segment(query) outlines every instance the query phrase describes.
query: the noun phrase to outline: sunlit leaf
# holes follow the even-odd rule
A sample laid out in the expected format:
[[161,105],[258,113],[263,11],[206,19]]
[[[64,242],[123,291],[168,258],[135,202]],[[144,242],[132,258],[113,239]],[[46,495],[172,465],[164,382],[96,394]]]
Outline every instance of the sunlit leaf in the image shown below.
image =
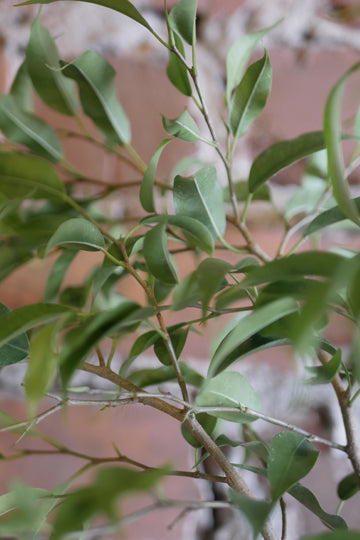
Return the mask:
[[47,251],[50,251],[54,247],[59,246],[74,250],[97,251],[103,249],[105,245],[104,238],[96,226],[89,221],[83,218],[72,218],[61,224],[49,241],[47,247]]

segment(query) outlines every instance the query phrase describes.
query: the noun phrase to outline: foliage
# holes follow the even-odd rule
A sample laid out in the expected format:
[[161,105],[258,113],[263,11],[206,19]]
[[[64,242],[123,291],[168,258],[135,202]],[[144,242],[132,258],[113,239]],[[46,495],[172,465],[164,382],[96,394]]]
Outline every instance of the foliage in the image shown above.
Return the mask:
[[[360,455],[355,435],[352,405],[359,395],[359,297],[360,255],[356,250],[306,249],[302,242],[326,232],[331,225],[360,226],[359,200],[352,197],[347,178],[359,158],[358,145],[349,163],[344,164],[342,140],[359,136],[341,131],[341,101],[347,81],[360,66],[355,64],[330,91],[324,110],[324,128],[272,145],[254,159],[247,182],[237,182],[234,162],[238,143],[264,109],[271,89],[272,70],[269,51],[251,64],[251,55],[269,28],[238,38],[226,58],[226,88],[222,118],[227,137],[224,147],[219,143],[198,79],[196,56],[196,0],[179,0],[169,13],[164,1],[167,35],[161,37],[130,1],[88,0],[111,9],[143,26],[168,52],[167,76],[176,89],[189,98],[205,122],[205,133],[187,108],[179,117],[162,119],[168,138],[156,142],[158,148],[146,165],[131,144],[131,125],[116,95],[114,68],[99,54],[89,50],[69,63],[63,62],[53,39],[38,16],[33,23],[24,61],[9,93],[0,97],[0,126],[3,136],[0,148],[0,280],[32,260],[42,259],[52,266],[42,302],[12,310],[0,303],[0,366],[27,361],[24,385],[28,403],[28,419],[23,423],[0,410],[0,425],[24,438],[38,437],[51,448],[49,452],[83,457],[88,463],[67,481],[51,491],[17,485],[0,497],[1,533],[32,539],[43,533],[54,539],[83,537],[81,531],[88,528],[89,539],[94,517],[107,519],[101,536],[119,530],[127,519],[117,505],[133,492],[147,492],[154,502],[137,515],[178,504],[156,488],[166,475],[180,475],[228,484],[226,506],[238,509],[248,519],[254,538],[260,533],[267,540],[278,538],[271,525],[272,511],[280,504],[285,528],[286,516],[284,497],[292,496],[334,532],[310,538],[359,538],[359,534],[348,530],[344,519],[323,509],[314,493],[300,483],[309,473],[327,446],[349,459],[353,470],[338,485],[338,497],[345,502],[360,490]],[[189,446],[196,448],[196,471],[178,472],[163,463],[154,468],[132,461],[117,450],[114,458],[93,460],[35,429],[35,424],[59,409],[80,403],[71,390],[72,378],[81,369],[115,384],[111,397],[97,402],[88,388],[87,403],[116,406],[142,403],[173,417]],[[271,417],[261,407],[261,397],[240,372],[239,360],[261,350],[286,345],[296,348],[310,376],[303,383],[333,385],[347,439],[345,446]],[[75,169],[64,154],[62,137],[76,136],[131,164],[142,177],[138,194],[143,215],[132,229],[107,213],[107,201],[123,188],[121,180],[110,186]],[[254,240],[246,220],[250,206],[259,199],[271,202],[271,179],[280,171],[309,156],[305,179],[286,209],[277,211],[285,233],[275,257],[271,258]],[[164,182],[158,177],[157,168],[164,149],[176,139],[209,146],[220,162],[184,170]],[[191,335],[213,319],[229,318],[234,317],[214,343],[205,377],[183,361],[182,352]],[[77,133],[52,128],[31,109],[33,92],[50,108],[79,122]],[[78,288],[63,286],[65,275],[80,251],[96,252],[98,262]],[[323,336],[330,317],[349,320],[354,332],[349,356]],[[265,486],[263,499],[255,499],[241,476],[244,469],[262,477]],[[117,286],[127,277],[142,290],[145,300],[140,304],[117,293]],[[132,340],[131,350],[118,371],[112,356],[124,335]],[[258,418],[282,428],[270,441],[262,440],[255,428]],[[61,392],[51,394],[58,404],[45,413],[39,413],[42,401],[57,380],[61,381]],[[179,258],[184,251],[194,254],[192,270],[184,277],[178,270]],[[137,357],[153,348],[158,366],[140,370]],[[83,472],[102,465],[88,485],[75,489],[71,485]],[[222,447],[244,447],[247,459],[230,462]],[[221,476],[208,475],[201,467],[208,457],[216,462]],[[227,422],[239,423],[238,441],[226,437]],[[183,504],[188,510],[216,506],[216,501]],[[98,135],[87,133],[79,115],[90,118]],[[163,393],[157,385],[173,380],[178,391]],[[242,248],[228,242],[229,227],[235,228]],[[327,168],[317,167],[321,152],[327,152]],[[31,0],[23,4],[50,4],[59,0]],[[179,323],[170,325],[170,311],[177,311]],[[189,306],[198,311],[197,319],[189,318]],[[299,239],[288,247],[289,240],[296,231]],[[23,456],[16,454],[1,456],[3,460]],[[26,455],[37,452],[32,445]],[[226,186],[218,179],[226,176]]]

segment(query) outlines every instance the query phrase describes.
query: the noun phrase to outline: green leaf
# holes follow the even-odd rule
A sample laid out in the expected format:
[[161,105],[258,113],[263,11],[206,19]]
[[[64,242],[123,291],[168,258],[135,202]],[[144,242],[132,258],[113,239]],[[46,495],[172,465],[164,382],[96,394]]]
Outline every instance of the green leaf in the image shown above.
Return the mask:
[[0,244],[0,282],[15,270],[15,269],[29,261],[33,256],[31,251],[23,248],[13,247],[5,247]]
[[180,0],[172,9],[169,16],[169,23],[173,31],[181,37],[187,43],[192,46],[195,42],[195,27],[197,4],[197,0]]
[[253,454],[264,462],[267,463],[268,454],[268,450],[266,445],[261,441],[252,441],[246,442],[240,441],[236,441],[229,439],[226,435],[220,434],[215,441],[218,447],[224,446],[237,447],[241,446],[243,448],[247,451]]
[[[249,196],[249,188],[248,181],[244,180],[235,182],[233,186],[235,195],[237,200],[241,202],[245,202]],[[256,190],[252,197],[252,200],[271,201],[271,195],[269,187],[267,185],[263,185],[258,189]],[[231,202],[230,191],[227,186],[224,190],[224,198],[225,202],[229,203]]]
[[26,60],[24,60],[20,66],[17,72],[10,89],[10,93],[21,108],[29,112],[32,112],[34,108],[33,101],[33,96],[34,90],[27,66]]
[[313,377],[304,381],[307,384],[326,384],[330,382],[335,376],[339,370],[341,365],[341,349],[338,349],[336,353],[333,356],[328,362],[321,366],[315,367],[305,367],[306,371],[313,376]]
[[143,177],[142,183],[140,188],[140,192],[139,199],[141,204],[145,211],[150,212],[155,212],[154,191],[153,193],[155,175],[158,163],[163,150],[171,140],[165,138],[159,145],[156,151],[152,157],[147,168]]
[[41,324],[49,323],[50,322],[73,312],[70,308],[53,304],[39,303],[20,307],[3,315],[1,319],[0,336],[0,346],[8,342],[13,338]]
[[96,226],[89,221],[83,218],[71,218],[60,225],[54,234],[50,239],[47,246],[47,253],[54,247],[59,246],[74,250],[96,251],[104,249],[105,243],[102,235]]
[[46,124],[43,120],[32,114],[21,109],[15,99],[12,95],[2,95],[0,98],[0,128],[8,139],[13,142],[24,145],[28,148],[35,154],[55,162],[63,159],[63,152],[60,142],[52,128]]
[[200,301],[200,296],[197,276],[195,271],[188,275],[175,287],[173,296],[172,301],[172,310],[177,311],[191,306]]
[[168,119],[163,114],[162,118],[163,126],[165,130],[168,134],[172,136],[180,139],[187,142],[196,142],[202,139],[199,128],[187,110],[185,110],[180,116],[174,119]]
[[[303,233],[304,237],[318,232],[323,229],[328,227],[331,225],[344,221],[348,218],[338,205],[324,211],[313,219]],[[352,200],[358,212],[360,213],[360,197],[358,197]]]
[[62,198],[65,191],[63,186],[58,176],[51,165],[42,159],[15,152],[0,152],[0,192],[11,198],[21,198],[21,197],[33,199],[50,198]]
[[312,132],[301,135],[296,138],[278,142],[272,145],[255,158],[250,171],[249,180],[249,191],[254,192],[263,184],[282,170],[313,153],[325,149],[325,140],[323,132],[319,131],[317,132]]
[[52,108],[65,115],[75,116],[77,111],[77,103],[76,88],[72,81],[66,79],[60,69],[60,57],[54,41],[47,30],[42,24],[38,16],[32,24],[30,39],[26,51],[26,65],[34,87],[36,91],[43,101]]
[[288,432],[281,432],[272,439],[268,460],[268,478],[270,483],[273,502],[279,499],[284,493],[301,479],[307,475],[313,467],[318,457],[319,453],[310,441],[299,434]]
[[334,196],[340,208],[348,218],[358,225],[360,225],[360,218],[359,213],[351,198],[348,184],[345,175],[341,143],[341,103],[344,90],[348,78],[355,72],[360,69],[360,63],[355,63],[343,76],[335,85],[332,89],[327,100],[324,113],[324,133],[328,157],[328,170],[333,189]]
[[[1,346],[0,347],[0,366],[4,366],[12,364],[19,362],[23,360],[28,357],[29,351],[29,343],[26,334],[21,333],[13,339]],[[0,303],[0,320],[2,324],[4,315],[8,314],[11,310],[4,305],[5,304]]]
[[[178,56],[174,52],[170,52],[169,60],[166,71],[168,78],[173,85],[183,94],[188,97],[191,97],[193,93],[187,69],[185,65]],[[174,33],[174,37],[175,45],[180,53],[184,58],[184,49],[183,44],[180,38]]]
[[27,398],[29,414],[30,417],[35,416],[39,404],[45,394],[50,388],[54,380],[58,363],[57,355],[54,352],[53,341],[54,325],[42,327],[31,341],[30,350],[29,363],[24,383]]
[[158,279],[163,282],[171,284],[177,283],[178,279],[177,270],[173,258],[169,252],[167,244],[166,226],[163,224],[159,224],[145,234],[143,248],[143,253],[150,272]]
[[[184,347],[186,342],[189,331],[189,327],[185,328],[178,328],[176,324],[174,329],[169,329],[169,334],[175,355],[178,360]],[[159,337],[154,344],[154,351],[156,355],[160,362],[166,366],[172,365],[172,359],[170,356],[163,339]]]
[[136,358],[152,346],[158,340],[159,336],[158,332],[153,330],[144,333],[139,336],[134,343],[131,349],[128,357],[121,367],[119,373],[122,377],[126,376],[128,369]]
[[253,539],[258,538],[271,511],[273,506],[271,501],[251,499],[231,489],[229,493],[230,500],[234,506],[235,506],[244,514],[252,528],[253,532]]
[[[113,0],[67,0],[70,2],[86,1],[85,2],[107,7],[127,16],[140,24],[145,27],[152,32],[153,32],[152,28],[135,7],[129,0],[117,0],[115,5]],[[18,4],[18,6],[34,4],[48,4],[56,2],[61,0],[28,0],[28,1]]]
[[188,177],[176,176],[174,182],[174,190],[173,194],[176,214],[191,217],[203,223],[208,229],[215,240],[222,236],[225,231],[226,223],[226,218],[223,200],[223,190],[217,178],[216,169],[209,166],[201,169],[192,176]]
[[[149,386],[163,384],[161,383],[177,380],[176,372],[172,366],[163,366],[159,368],[155,368],[141,369],[133,372],[126,378],[141,388]],[[198,387],[202,385],[203,381],[203,377],[187,364],[183,362],[179,362],[180,371],[186,383]]]
[[320,505],[314,494],[307,488],[299,484],[297,484],[288,490],[289,494],[293,496],[300,503],[307,508],[321,520],[324,525],[333,530],[336,529],[347,529],[347,525],[345,520],[339,515],[335,514],[330,514],[324,511]]
[[[206,379],[204,384],[195,400],[195,406],[212,407],[239,407],[239,405],[253,409],[255,411],[261,411],[261,406],[260,401],[255,391],[248,381],[239,372],[224,372],[214,377]],[[242,423],[248,423],[257,420],[255,416],[241,412],[226,412],[208,411],[208,414],[233,422]]]
[[129,469],[117,467],[107,467],[98,471],[94,481],[91,485],[82,488],[67,495],[63,502],[59,508],[55,518],[53,531],[50,537],[51,540],[58,540],[68,533],[81,530],[86,522],[98,515],[105,515],[112,520],[118,518],[116,505],[117,501],[131,493],[142,492],[147,492],[157,484],[162,477],[170,472],[169,468],[164,467],[151,470],[141,471],[136,471]]
[[272,69],[268,53],[265,51],[264,57],[256,62],[249,66],[243,78],[235,90],[230,102],[229,115],[229,124],[231,131],[235,138],[241,137],[247,130],[264,108],[266,104],[271,88],[272,78]]
[[244,71],[253,51],[257,44],[267,33],[281,22],[281,20],[273,25],[262,30],[240,37],[229,49],[226,60],[226,103],[230,104],[232,92],[239,84],[243,76]]
[[47,282],[46,287],[44,294],[44,302],[55,302],[60,290],[62,282],[69,267],[76,256],[78,252],[69,250],[65,250],[58,258],[54,263],[49,277]]
[[211,298],[219,289],[223,283],[226,275],[232,268],[231,264],[221,259],[211,258],[207,258],[201,262],[196,270],[196,274],[198,282],[198,289],[202,306],[202,313],[205,317]]
[[115,70],[101,55],[94,51],[86,51],[82,56],[63,67],[63,71],[64,75],[75,80],[79,87],[81,104],[85,114],[90,117],[98,129],[106,138],[108,142],[118,144],[128,144],[131,138],[130,125],[125,113],[117,99],[115,81]]
[[[204,429],[208,435],[211,435],[215,428],[217,421],[215,417],[210,415],[206,413],[200,413],[196,415],[196,419]],[[201,449],[202,445],[185,424],[181,424],[181,433],[184,438],[192,447]]]
[[342,531],[329,532],[302,537],[300,540],[360,540],[360,533],[355,531],[346,530]]
[[347,500],[354,496],[355,494],[359,492],[360,488],[357,477],[355,473],[350,473],[341,480],[338,485],[337,490],[338,497],[342,500]]
[[283,318],[288,314],[296,312],[298,308],[297,304],[292,298],[281,298],[272,302],[253,310],[253,311],[241,320],[238,325],[227,334],[215,351],[210,363],[208,377],[220,372],[228,363],[229,356],[233,354],[236,349],[252,336],[273,322]]

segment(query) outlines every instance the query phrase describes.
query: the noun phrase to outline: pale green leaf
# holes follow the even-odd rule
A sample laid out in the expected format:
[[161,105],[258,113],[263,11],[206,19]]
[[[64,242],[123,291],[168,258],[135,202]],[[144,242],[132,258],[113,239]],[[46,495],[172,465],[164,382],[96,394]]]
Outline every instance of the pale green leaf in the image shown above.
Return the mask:
[[54,302],[56,299],[60,290],[63,279],[70,265],[74,259],[77,254],[75,250],[73,251],[69,250],[65,250],[58,258],[54,263],[49,277],[46,286],[44,294],[44,302]]
[[[189,77],[186,66],[176,54],[172,52],[170,52],[169,60],[166,71],[168,78],[173,85],[183,94],[188,97],[192,97],[192,89]],[[174,33],[174,38],[175,44],[179,52],[184,56],[184,48],[181,39]]]
[[49,241],[47,247],[47,252],[57,246],[64,247],[68,249],[91,251],[96,251],[104,249],[105,244],[104,239],[101,233],[95,225],[89,221],[83,218],[71,218],[61,224]]
[[167,243],[166,226],[163,224],[159,224],[146,233],[144,238],[143,251],[144,256],[150,272],[158,279],[165,283],[174,284],[178,282],[178,275],[174,260],[169,251]]
[[10,93],[16,101],[21,108],[29,112],[33,112],[34,107],[33,98],[34,90],[30,76],[27,66],[26,60],[24,60],[17,71],[16,75],[13,81],[10,89]]
[[313,535],[308,535],[300,538],[300,540],[360,540],[360,532],[348,530],[340,530],[342,531],[337,531],[317,534]]
[[172,310],[177,311],[193,305],[200,301],[200,296],[197,276],[195,271],[194,271],[181,280],[179,284],[175,287],[173,296],[172,301]]
[[171,140],[165,138],[159,145],[156,151],[152,157],[146,170],[143,177],[142,183],[140,189],[139,199],[142,206],[147,212],[155,212],[154,191],[154,182],[157,166],[163,150]]
[[335,376],[339,370],[341,365],[341,349],[338,349],[331,359],[323,365],[315,367],[305,367],[306,371],[313,377],[304,381],[307,384],[326,384],[330,382]]
[[[317,233],[323,229],[335,224],[342,222],[349,217],[341,210],[340,206],[337,205],[327,210],[326,210],[314,218],[307,227],[303,233],[304,237],[312,234]],[[360,197],[356,197],[353,201],[358,213],[360,213]]]
[[195,142],[201,139],[200,131],[196,123],[187,110],[185,110],[180,116],[174,119],[169,119],[162,115],[162,120],[165,131],[170,135],[185,141],[188,142]]
[[173,31],[181,37],[187,43],[192,46],[195,42],[195,28],[197,4],[197,0],[179,0],[175,6],[172,9],[169,16],[169,23]]

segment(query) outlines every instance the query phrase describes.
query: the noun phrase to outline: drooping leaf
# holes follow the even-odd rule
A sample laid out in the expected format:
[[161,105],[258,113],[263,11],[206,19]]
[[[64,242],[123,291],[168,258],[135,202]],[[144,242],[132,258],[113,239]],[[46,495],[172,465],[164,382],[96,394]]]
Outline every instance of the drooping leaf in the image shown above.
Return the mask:
[[57,364],[57,356],[54,351],[53,340],[54,329],[53,325],[42,327],[31,341],[30,348],[29,364],[24,382],[28,405],[29,415],[32,418],[36,413],[38,405],[43,398],[45,394],[50,388],[54,380]]
[[154,182],[157,166],[163,150],[171,140],[165,138],[160,144],[151,159],[143,177],[142,183],[140,189],[139,199],[142,206],[147,212],[155,212],[154,192],[153,191],[154,186]]
[[119,374],[124,377],[126,375],[129,368],[135,359],[141,354],[151,347],[157,340],[159,336],[155,330],[145,332],[138,337],[134,343],[127,358],[120,368]]
[[[113,0],[69,0],[70,2],[81,1],[98,5],[106,7],[114,10],[132,19],[140,24],[152,32],[153,32],[152,28],[148,23],[142,16],[133,4],[128,0],[117,0],[116,4],[114,4]],[[48,4],[56,2],[61,0],[29,0],[20,4],[16,4],[20,6],[24,5],[37,4]]]
[[104,249],[105,243],[102,235],[96,226],[89,221],[83,218],[71,218],[60,225],[58,229],[50,239],[47,246],[47,253],[54,247],[59,246],[75,250],[96,251]]
[[231,502],[244,514],[252,529],[253,533],[253,538],[256,539],[261,532],[268,517],[272,509],[272,505],[271,501],[251,499],[231,489],[229,493]]
[[243,78],[235,90],[230,102],[229,115],[229,126],[234,137],[238,138],[245,134],[249,127],[265,107],[271,89],[272,77],[272,69],[268,53],[265,51],[264,57],[251,65],[247,70]]
[[330,382],[335,376],[340,368],[341,364],[341,349],[338,349],[337,351],[329,361],[323,365],[316,367],[305,367],[306,371],[313,377],[304,381],[305,383],[310,384],[326,384]]
[[354,496],[355,494],[359,492],[360,488],[357,478],[355,473],[350,473],[343,478],[339,483],[337,489],[337,494],[341,500],[347,500]]
[[47,30],[42,24],[38,16],[32,24],[30,39],[26,51],[26,63],[34,88],[43,101],[52,108],[63,114],[72,116],[76,115],[77,109],[77,102],[76,89],[74,83],[65,78],[63,74],[60,70],[60,57],[54,41]]
[[81,104],[85,114],[90,117],[98,129],[106,138],[108,142],[122,145],[129,143],[131,138],[130,125],[126,115],[123,109],[117,99],[115,81],[115,70],[101,55],[94,51],[85,51],[82,56],[63,67],[63,72],[65,76],[74,79],[77,83],[79,87]]
[[228,360],[229,356],[233,354],[241,344],[245,343],[249,338],[273,322],[283,318],[288,314],[296,312],[298,308],[297,304],[292,298],[280,298],[253,311],[241,320],[239,324],[226,335],[215,351],[210,363],[208,377],[220,372],[225,366],[229,365]]
[[319,453],[310,441],[297,433],[287,432],[281,432],[272,439],[268,460],[268,478],[270,483],[273,502],[278,499],[290,488],[309,473],[315,464],[318,457]]
[[191,217],[201,222],[208,228],[214,239],[221,237],[225,231],[226,223],[226,219],[223,198],[223,190],[217,178],[216,169],[213,167],[204,167],[195,173],[193,176],[187,177],[176,176],[174,183],[174,192],[173,192],[176,214]]
[[167,242],[167,236],[165,231],[166,227],[164,224],[157,225],[145,234],[143,248],[143,253],[147,264],[151,273],[158,279],[166,283],[173,284],[177,283],[178,279],[178,275],[174,260],[168,249]]
[[11,94],[0,96],[0,128],[8,139],[15,143],[22,144],[31,150],[35,154],[55,162],[63,159],[63,152],[60,142],[52,128],[41,119],[29,112],[22,110],[13,96]]
[[321,520],[324,525],[333,530],[338,529],[347,529],[347,525],[346,522],[340,515],[327,513],[320,505],[314,494],[307,488],[299,484],[295,484],[295,485],[287,491],[300,503],[307,508]]
[[226,103],[230,104],[232,92],[239,84],[241,80],[247,64],[250,59],[252,53],[257,44],[267,33],[281,22],[281,20],[273,25],[259,31],[242,36],[231,46],[228,52],[226,60]]
[[72,262],[78,253],[74,250],[65,250],[58,258],[53,265],[50,275],[47,282],[44,294],[44,302],[55,302],[61,287],[62,282],[67,271]]
[[187,142],[196,142],[201,139],[200,131],[196,123],[187,110],[185,110],[180,116],[174,119],[169,119],[162,115],[162,120],[165,131],[170,135],[174,137],[178,138]]
[[31,199],[50,198],[60,198],[64,192],[64,188],[58,176],[50,164],[39,158],[15,152],[0,152],[0,192],[11,198],[17,198],[26,197]]
[[[304,232],[304,236],[307,236],[316,233],[329,226],[343,221],[347,219],[347,217],[338,205],[337,205],[327,210],[326,210],[314,218],[307,227]],[[353,202],[358,212],[360,213],[360,197],[353,198]]]
[[360,68],[360,63],[357,63],[351,67],[335,85],[332,89],[327,100],[324,113],[324,133],[328,157],[328,170],[333,189],[334,196],[339,206],[345,215],[356,224],[360,226],[360,216],[358,211],[351,198],[350,191],[345,175],[344,164],[341,145],[341,103],[344,90],[347,81],[350,76]]
[[198,282],[198,289],[202,306],[202,310],[203,316],[205,316],[210,300],[219,289],[224,280],[225,276],[232,268],[231,264],[221,259],[207,258],[200,263],[196,270],[196,274]]
[[[13,339],[1,346],[0,347],[0,366],[4,366],[12,364],[19,362],[23,360],[28,357],[29,351],[29,343],[26,334],[21,333]],[[3,317],[5,314],[10,313],[10,309],[6,306],[0,302],[0,323],[2,323]]]
[[[206,379],[204,384],[195,400],[195,406],[212,407],[239,407],[240,404],[243,407],[248,407],[255,411],[261,411],[261,406],[260,401],[255,391],[248,381],[239,372],[224,372],[211,378]],[[256,420],[255,416],[240,411],[234,412],[208,411],[208,414],[233,422],[242,423],[247,423]]]
[[13,97],[19,106],[25,111],[32,112],[34,108],[33,101],[33,96],[34,90],[27,66],[26,60],[24,60],[18,69],[10,89],[10,93]]
[[325,148],[325,140],[323,132],[319,131],[304,134],[292,139],[278,142],[272,145],[256,157],[251,168],[249,178],[249,190],[252,194],[263,184],[282,170],[303,158],[309,155]]
[[[170,52],[169,60],[166,71],[168,78],[173,85],[184,95],[188,97],[192,97],[192,89],[189,77],[186,66],[178,56],[174,52]],[[174,33],[173,37],[174,37],[175,44],[178,50],[183,57],[185,56],[183,43],[178,35]]]
[[187,43],[192,46],[195,42],[195,27],[197,4],[197,0],[180,0],[172,9],[169,16],[169,23],[173,31],[177,34]]

